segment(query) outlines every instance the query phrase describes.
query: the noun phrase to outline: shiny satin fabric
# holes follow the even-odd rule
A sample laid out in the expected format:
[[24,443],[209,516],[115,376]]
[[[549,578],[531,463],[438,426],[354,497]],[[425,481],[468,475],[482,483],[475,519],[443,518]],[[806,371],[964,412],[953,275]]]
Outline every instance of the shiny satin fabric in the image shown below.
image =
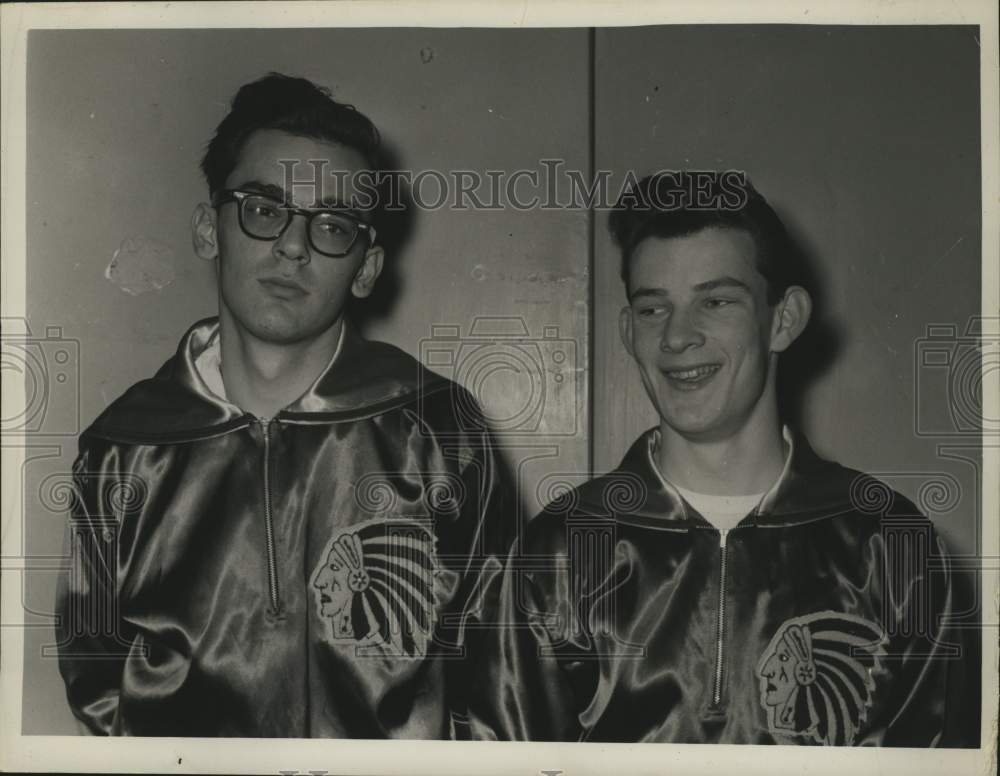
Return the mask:
[[[794,439],[786,472],[758,509],[723,537],[656,474],[652,458],[657,432],[650,431],[635,444],[618,470],[567,493],[535,518],[488,586],[483,620],[496,626],[478,631],[473,647],[479,663],[469,724],[473,738],[502,740],[908,746],[968,745],[979,729],[956,723],[955,687],[963,635],[945,626],[954,614],[945,558],[930,523],[906,499],[870,477],[819,459],[801,436]],[[959,702],[978,708],[978,686],[969,686]]]
[[197,324],[156,378],[136,385],[83,435],[74,471],[77,496],[71,522],[75,563],[60,585],[60,666],[73,712],[96,734],[285,737],[448,738],[452,732],[452,710],[464,707],[463,616],[483,565],[509,544],[505,480],[484,427],[467,416],[474,404],[464,395],[458,417],[458,387],[426,371],[401,351],[347,334],[341,355],[304,398],[265,424],[206,391],[192,364],[218,325],[213,319]]

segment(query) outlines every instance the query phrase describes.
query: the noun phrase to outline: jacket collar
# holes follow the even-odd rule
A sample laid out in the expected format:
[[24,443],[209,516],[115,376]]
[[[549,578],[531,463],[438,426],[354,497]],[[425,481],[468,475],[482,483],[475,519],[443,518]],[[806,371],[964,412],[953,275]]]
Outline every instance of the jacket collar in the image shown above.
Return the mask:
[[[195,323],[183,337],[174,356],[165,363],[153,378],[137,383],[103,412],[86,433],[116,441],[139,443],[154,443],[212,436],[246,425],[256,420],[225,397],[218,371],[218,360],[211,350],[218,347],[219,321],[213,317]],[[449,382],[425,368],[415,359],[392,345],[364,340],[345,317],[338,352],[306,393],[279,413],[277,417],[291,421],[332,422],[373,415],[412,401],[421,393],[430,393],[447,388]]]
[[[740,526],[774,527],[809,522],[853,510],[851,492],[860,474],[820,458],[812,449],[805,436],[786,427],[783,434],[790,447],[782,473],[754,511],[741,521]],[[678,528],[710,528],[711,524],[687,503],[656,465],[654,455],[659,443],[659,429],[654,427],[639,437],[626,454],[618,469],[606,476],[605,492],[615,487],[615,480],[631,480],[631,491],[642,494],[634,499],[637,507],[625,518],[647,524]]]

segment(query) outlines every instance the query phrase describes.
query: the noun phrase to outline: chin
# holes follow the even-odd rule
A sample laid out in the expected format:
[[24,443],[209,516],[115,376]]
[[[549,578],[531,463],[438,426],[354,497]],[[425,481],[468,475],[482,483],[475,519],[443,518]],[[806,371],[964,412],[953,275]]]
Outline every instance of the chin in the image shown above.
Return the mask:
[[671,411],[659,413],[662,422],[677,434],[689,439],[707,442],[723,441],[735,435],[747,421],[739,415],[730,415],[726,416],[716,412],[698,414],[694,413],[677,414],[675,406],[662,401],[661,406],[669,407]]
[[338,317],[316,316],[314,312],[301,309],[293,309],[283,304],[276,304],[270,300],[266,300],[250,309],[239,308],[235,310],[229,306],[227,316],[236,328],[263,342],[274,344],[292,344],[314,338],[330,328],[337,322]]
[[661,414],[662,421],[676,433],[682,436],[692,438],[709,438],[718,433],[720,427],[718,423],[712,420],[686,417],[682,418],[672,417],[665,414]]
[[718,409],[699,402],[697,406],[685,405],[684,396],[676,397],[669,391],[664,391],[651,398],[662,422],[667,426],[680,434],[687,435],[699,435],[720,427],[722,421],[718,416]]
[[291,344],[315,337],[325,329],[321,327],[312,327],[304,325],[297,321],[280,318],[268,318],[246,327],[247,331],[260,340],[274,344]]

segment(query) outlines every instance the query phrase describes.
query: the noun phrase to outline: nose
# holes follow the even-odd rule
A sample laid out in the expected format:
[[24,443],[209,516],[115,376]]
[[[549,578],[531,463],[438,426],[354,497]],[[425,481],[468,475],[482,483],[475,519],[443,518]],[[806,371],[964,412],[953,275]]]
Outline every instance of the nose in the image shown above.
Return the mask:
[[661,337],[661,350],[679,353],[692,347],[696,347],[704,344],[704,338],[692,319],[692,315],[686,310],[676,306],[666,318],[663,324],[663,329]]
[[308,239],[308,225],[306,216],[300,213],[292,213],[289,222],[282,233],[275,241],[273,251],[278,258],[300,263],[307,264],[310,258]]

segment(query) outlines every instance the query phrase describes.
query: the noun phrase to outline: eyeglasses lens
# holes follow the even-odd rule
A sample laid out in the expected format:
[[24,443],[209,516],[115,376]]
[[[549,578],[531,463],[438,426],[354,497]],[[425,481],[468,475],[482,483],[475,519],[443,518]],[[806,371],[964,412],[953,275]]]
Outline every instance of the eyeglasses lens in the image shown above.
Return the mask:
[[[350,218],[331,211],[317,211],[310,214],[309,221],[309,237],[314,248],[323,253],[336,256],[347,254],[354,242],[359,228],[356,222]],[[291,212],[270,198],[253,196],[244,197],[242,205],[243,226],[250,235],[262,239],[275,239],[282,232],[291,216]]]

